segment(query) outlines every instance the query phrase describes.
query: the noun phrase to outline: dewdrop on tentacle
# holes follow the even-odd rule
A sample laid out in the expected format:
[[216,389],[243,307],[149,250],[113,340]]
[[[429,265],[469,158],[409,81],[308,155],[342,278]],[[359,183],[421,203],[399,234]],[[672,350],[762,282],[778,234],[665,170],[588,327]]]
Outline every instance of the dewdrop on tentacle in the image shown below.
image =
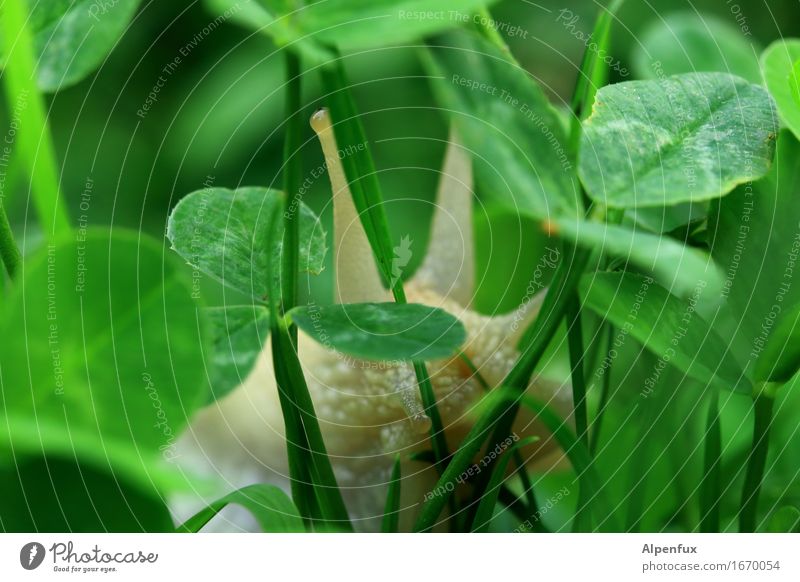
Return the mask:
[[[411,460],[412,453],[429,450],[430,419],[422,407],[414,369],[409,363],[359,361],[325,348],[301,332],[298,336],[298,352],[329,455],[349,510],[357,529],[372,530],[380,523],[394,458],[399,452],[403,466],[401,527],[409,527],[425,495],[435,487],[437,472],[428,464]],[[462,349],[492,389],[500,384],[516,361],[518,339],[538,309],[539,299],[527,300],[512,313],[496,316],[481,315],[470,308],[475,285],[472,215],[473,189],[471,158],[452,129],[439,182],[427,254],[420,268],[404,286],[408,301],[441,308],[460,319],[468,333]],[[253,370],[238,389],[198,414],[181,441],[181,462],[194,470],[199,466],[224,482],[223,492],[256,482],[273,482],[288,488],[288,467],[283,423],[268,343]],[[335,301],[339,303],[392,301],[391,294],[384,288],[373,254],[353,201],[340,157],[350,154],[338,149],[329,112],[323,109],[313,115],[310,122],[322,146],[332,190]],[[450,450],[457,449],[474,422],[474,409],[485,390],[465,361],[455,357],[426,363]],[[539,435],[541,441],[523,449],[524,457],[541,465],[560,453],[551,436],[523,409],[513,429],[517,436]],[[534,379],[528,391],[568,414],[570,386]],[[232,524],[248,523],[244,517],[232,516]],[[223,520],[217,530],[237,529]],[[202,500],[213,501],[220,491]]]

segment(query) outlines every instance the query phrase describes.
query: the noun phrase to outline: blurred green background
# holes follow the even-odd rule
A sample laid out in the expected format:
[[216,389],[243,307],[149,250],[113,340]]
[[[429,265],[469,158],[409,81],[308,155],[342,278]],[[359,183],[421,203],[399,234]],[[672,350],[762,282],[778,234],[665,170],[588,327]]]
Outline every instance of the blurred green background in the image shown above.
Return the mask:
[[[283,59],[269,39],[227,22],[196,41],[214,18],[198,0],[152,0],[145,2],[116,49],[96,74],[49,99],[51,125],[62,170],[61,182],[74,221],[84,213],[89,224],[134,228],[163,239],[168,213],[182,196],[212,183],[217,186],[263,185],[280,188],[284,124]],[[346,57],[346,64],[379,171],[394,237],[409,235],[413,241],[410,273],[422,260],[427,243],[429,219],[447,134],[447,118],[436,108],[415,47],[391,47]],[[684,390],[666,373],[661,382],[673,389],[662,397],[673,412],[654,419],[632,409],[641,386],[633,385],[652,370],[653,359],[632,345],[621,362],[607,425],[612,440],[598,459],[619,499],[626,499],[644,462],[650,467],[648,497],[641,500],[644,529],[658,528],[697,508],[675,504],[694,495],[702,464],[701,435],[705,410],[692,390]],[[564,108],[571,94],[584,46],[579,36],[589,36],[599,4],[591,1],[573,2],[506,0],[491,9],[497,21],[519,26],[523,33],[507,39],[518,60],[542,84],[556,105]],[[689,11],[712,16],[753,45],[755,55],[776,38],[800,36],[798,0],[701,0],[628,1],[614,27],[612,56],[630,75],[612,74],[612,82],[635,78],[633,57],[647,28],[669,13]],[[476,303],[482,312],[511,311],[523,295],[539,257],[530,249],[542,249],[546,241],[538,226],[514,216],[500,216],[490,207],[478,204],[476,211],[480,287]],[[772,471],[765,484],[766,505],[800,502],[800,489],[797,485],[800,438],[797,433],[798,389],[785,390],[776,406]],[[738,492],[749,438],[748,399],[724,400],[723,430],[734,460],[725,469]],[[17,175],[4,200],[19,240],[30,246],[40,241],[27,200],[26,180]],[[324,177],[315,181],[305,202],[330,222],[330,189]],[[315,70],[304,75],[306,112],[309,117],[324,98]],[[309,126],[303,154],[307,172],[322,165],[322,153]],[[323,303],[331,300],[330,268],[307,292]],[[563,486],[558,475],[542,483],[542,499]],[[221,288],[206,281],[209,303],[221,303]],[[138,115],[161,76],[163,85],[148,111]],[[92,182],[91,204],[82,210],[79,203],[88,181]],[[553,527],[570,516],[565,507],[552,513]],[[659,439],[639,447],[643,430]],[[179,57],[181,63],[166,73],[163,68]],[[0,129],[7,132],[8,116],[2,115]],[[558,17],[569,10],[569,27]],[[229,290],[224,301],[236,302]]]
[[[63,170],[61,181],[74,220],[84,213],[90,224],[109,224],[140,229],[161,237],[170,208],[184,195],[203,186],[209,179],[217,186],[272,185],[279,188],[283,125],[283,59],[266,35],[253,34],[229,20],[205,35],[202,30],[214,20],[201,1],[145,1],[117,47],[96,74],[51,98],[50,120]],[[433,100],[414,47],[395,47],[349,56],[345,60],[378,165],[395,237],[410,235],[414,242],[410,273],[424,256],[428,221],[447,130],[445,116],[433,107]],[[592,1],[571,2],[506,0],[491,10],[497,21],[520,27],[507,41],[520,61],[543,85],[555,103],[562,106],[569,99],[584,46],[578,34],[589,35],[599,4]],[[669,13],[685,11],[714,15],[735,31],[745,25],[757,52],[778,36],[800,35],[797,0],[743,1],[660,1],[626,3],[614,28],[613,57],[623,69],[633,71],[632,56],[645,29]],[[514,217],[495,217],[490,208],[478,207],[476,222],[481,244],[478,252],[479,270],[486,275],[476,303],[482,311],[511,310],[523,294],[533,256],[522,266],[517,248],[539,246],[541,235]],[[27,215],[25,184],[18,180],[16,191],[6,192],[11,221],[21,232]],[[329,189],[325,179],[315,181],[306,202],[329,220]],[[319,77],[313,70],[305,75],[305,98],[309,117],[321,100]],[[322,155],[309,127],[304,155],[308,171],[322,164]],[[80,198],[88,179],[94,182],[89,212],[79,211]],[[137,116],[161,75],[164,84],[149,111]],[[323,302],[330,294],[329,277],[323,277],[313,292]],[[489,283],[498,277],[509,282],[500,291]],[[26,243],[37,241],[36,231],[24,230]],[[167,74],[163,69],[178,56],[181,62]]]

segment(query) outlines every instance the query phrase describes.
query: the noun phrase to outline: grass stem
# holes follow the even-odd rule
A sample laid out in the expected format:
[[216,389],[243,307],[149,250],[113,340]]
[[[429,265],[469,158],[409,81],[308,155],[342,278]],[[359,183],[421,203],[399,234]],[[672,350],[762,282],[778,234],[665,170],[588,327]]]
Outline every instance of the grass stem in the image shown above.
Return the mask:
[[600,439],[604,415],[610,399],[611,378],[612,364],[612,354],[615,330],[614,332],[614,326],[607,322],[607,339],[606,356],[604,362],[604,372],[602,378],[600,401],[598,407],[597,413],[593,419],[589,450],[593,458],[596,454]]
[[775,388],[774,384],[763,384],[754,398],[754,427],[752,443],[742,495],[739,525],[740,525],[740,532],[747,533],[755,532],[757,525],[757,509],[760,490],[764,475],[769,444],[769,436],[773,413]]
[[526,334],[530,341],[525,343],[520,356],[501,387],[495,389],[504,397],[495,399],[484,413],[477,419],[437,482],[446,493],[432,498],[425,503],[415,525],[415,531],[429,531],[435,524],[438,517],[451,495],[447,490],[470,463],[490,435],[509,434],[519,406],[519,401],[526,389],[535,369],[558,328],[565,314],[568,297],[574,291],[590,257],[590,253],[577,250],[571,261],[565,257],[559,265],[542,304],[539,314]]
[[[588,432],[588,421],[586,399],[586,390],[584,368],[584,347],[580,306],[580,300],[577,293],[573,292],[570,300],[567,305],[566,314],[568,347],[571,373],[572,394],[576,433],[578,439],[589,451]],[[573,532],[590,531],[590,517],[586,511],[587,499],[589,492],[586,483],[582,482],[580,486],[580,490],[573,523]]]
[[59,169],[45,110],[45,102],[38,88],[33,38],[30,30],[28,4],[25,0],[6,0],[0,7],[0,40],[6,61],[3,77],[8,102],[19,125],[16,148],[30,178],[33,200],[45,238],[49,240],[70,230],[68,215],[60,190]]
[[720,531],[721,472],[721,432],[719,410],[719,395],[715,389],[710,398],[704,442],[704,472],[700,490],[700,511],[701,517],[700,528],[703,533],[715,533]]
[[12,230],[6,214],[2,200],[0,200],[0,257],[10,278],[14,278],[22,258],[22,256],[14,238]]
[[302,118],[301,91],[302,92],[300,58],[290,51],[286,51],[286,76],[287,80],[286,107],[287,124],[284,145],[284,153],[283,182],[289,211],[284,213],[284,228],[282,254],[281,291],[282,314],[297,306],[297,296],[299,261],[299,211],[291,211],[299,208],[303,178],[303,169],[301,151],[304,122]]

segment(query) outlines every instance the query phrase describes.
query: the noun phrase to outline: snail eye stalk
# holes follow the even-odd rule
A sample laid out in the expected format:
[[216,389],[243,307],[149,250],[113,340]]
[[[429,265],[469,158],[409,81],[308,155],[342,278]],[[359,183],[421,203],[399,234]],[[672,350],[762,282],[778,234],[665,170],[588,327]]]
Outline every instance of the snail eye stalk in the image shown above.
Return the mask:
[[310,121],[311,126],[316,133],[321,144],[333,192],[334,232],[335,298],[338,303],[377,302],[389,300],[389,293],[385,290],[368,240],[352,198],[341,160],[347,153],[338,149],[328,109],[323,108],[313,114]]

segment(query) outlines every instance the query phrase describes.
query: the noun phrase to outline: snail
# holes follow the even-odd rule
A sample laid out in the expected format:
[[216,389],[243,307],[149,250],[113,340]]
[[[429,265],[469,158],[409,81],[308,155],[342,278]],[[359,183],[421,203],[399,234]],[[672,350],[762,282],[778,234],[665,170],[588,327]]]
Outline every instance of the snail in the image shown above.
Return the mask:
[[[356,530],[374,531],[380,524],[394,457],[401,454],[401,528],[409,529],[424,499],[436,486],[437,473],[431,465],[411,458],[412,453],[429,449],[430,420],[424,413],[412,364],[404,362],[369,362],[345,358],[299,332],[298,352],[334,471]],[[475,282],[472,217],[473,183],[470,153],[460,144],[455,130],[451,130],[437,193],[428,252],[420,268],[405,285],[408,301],[441,308],[460,319],[468,334],[462,349],[480,373],[481,378],[459,357],[427,363],[449,450],[456,450],[474,421],[474,407],[486,390],[482,383],[497,387],[516,361],[518,339],[539,308],[539,296],[525,302],[513,313],[495,316],[479,314],[471,308]],[[187,515],[222,494],[253,483],[270,482],[289,489],[289,475],[282,416],[270,356],[270,345],[265,346],[252,372],[235,391],[199,412],[179,441],[177,458],[187,471],[201,472],[222,481],[224,489],[210,496],[175,504],[175,513]],[[322,108],[310,120],[322,147],[333,192],[335,297],[338,303],[390,301],[391,296],[383,284],[346,181],[328,110]],[[561,457],[552,437],[530,416],[521,411],[513,427],[515,438],[537,434],[542,439],[522,451],[528,462],[550,465]],[[534,377],[528,391],[562,409],[569,409],[569,390],[566,384]],[[239,531],[256,527],[243,510],[230,507],[209,526],[218,531]],[[403,241],[395,250],[400,265],[406,260]]]

